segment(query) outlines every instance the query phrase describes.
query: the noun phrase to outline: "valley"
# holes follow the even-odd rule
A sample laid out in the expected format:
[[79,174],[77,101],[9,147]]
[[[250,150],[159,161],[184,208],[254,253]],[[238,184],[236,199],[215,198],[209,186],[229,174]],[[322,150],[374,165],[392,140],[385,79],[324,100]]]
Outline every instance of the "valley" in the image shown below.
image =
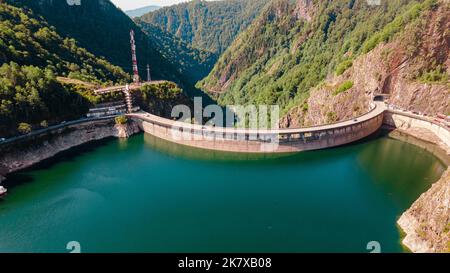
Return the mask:
[[[237,166],[240,158],[246,158],[242,177],[234,177],[245,185],[252,176],[260,177],[263,188],[253,200],[260,204],[260,197],[275,189],[270,184],[286,170],[292,183],[281,183],[280,196],[268,199],[275,202],[293,186],[320,197],[324,206],[333,199],[312,183],[315,172],[305,168],[310,164],[317,174],[322,169],[337,172],[347,192],[340,188],[342,195],[382,218],[383,210],[388,211],[388,217],[382,219],[384,235],[358,221],[372,222],[361,210],[353,209],[354,226],[350,227],[333,217],[326,220],[313,217],[305,209],[312,200],[294,207],[292,211],[306,216],[311,222],[300,229],[320,242],[317,248],[302,236],[292,231],[290,224],[301,225],[296,219],[280,219],[283,229],[305,247],[286,244],[289,251],[337,251],[346,228],[358,234],[345,251],[360,252],[356,245],[371,240],[357,231],[359,226],[370,231],[370,236],[380,235],[390,252],[400,252],[399,239],[413,252],[449,252],[450,184],[447,159],[450,155],[450,0],[391,0],[374,6],[363,0],[248,0],[192,1],[164,7],[147,7],[125,13],[109,0],[83,1],[82,5],[68,5],[64,0],[5,0],[0,3],[0,177],[15,191],[31,194],[33,186],[20,187],[22,176],[51,185],[57,176],[70,187],[93,187],[87,178],[78,183],[61,172],[65,167],[73,171],[79,165],[84,178],[93,175],[86,162],[99,168],[102,176],[94,179],[133,183],[127,176],[108,177],[104,170],[118,167],[113,160],[90,162],[88,154],[80,156],[75,152],[105,142],[105,148],[93,149],[92,158],[117,153],[132,161],[119,161],[130,167],[136,156],[134,179],[145,181],[147,190],[168,190],[145,177],[164,179],[175,187],[185,187],[172,181],[164,164],[172,164],[187,173],[198,167],[207,174],[198,183],[213,179],[215,171],[222,174]],[[172,240],[168,246],[139,230],[135,232],[148,239],[136,248],[125,243],[119,245],[130,251],[154,249],[158,251],[187,250]],[[280,111],[275,115],[262,112],[248,113],[222,124],[229,105],[250,109],[254,106],[276,106]],[[275,240],[283,234],[269,219],[259,215],[260,219],[248,220],[253,229],[258,229],[259,220],[276,231],[269,244],[261,248],[273,252],[284,248]],[[329,249],[312,229],[324,222],[328,225],[338,224],[335,241]],[[208,250],[208,241],[194,231],[195,224],[190,221],[189,232],[203,243],[197,250]],[[41,199],[53,212],[65,213],[51,205],[55,197],[41,193]],[[161,168],[152,175],[145,171],[144,162],[151,160]],[[251,119],[268,119],[272,127],[251,127]],[[218,239],[211,247],[217,251],[236,249]],[[178,120],[173,110],[180,106],[193,115]],[[135,204],[136,218],[125,217],[129,223],[135,223],[146,211]],[[330,188],[337,187],[324,172],[318,179]],[[245,240],[248,251],[257,251],[257,238]],[[397,133],[410,135],[417,147],[395,137]],[[205,188],[210,196],[227,184],[216,184]],[[66,154],[78,163],[59,163],[55,159]],[[7,208],[4,223],[11,226],[16,220]],[[294,165],[307,175],[305,182],[294,174]],[[436,158],[423,143],[432,145],[444,159]],[[396,175],[384,161],[399,165],[400,173]],[[43,242],[43,251],[55,250],[54,242]],[[23,245],[12,247],[14,242],[2,237],[12,250],[23,250]],[[107,244],[104,238],[93,250],[105,250]],[[408,166],[414,166],[419,170],[416,177],[408,173]],[[402,239],[396,232],[396,222],[407,235]],[[341,203],[336,209],[342,212],[352,204]],[[62,193],[62,189],[52,184],[50,193]],[[225,237],[225,233],[213,223],[211,229]],[[22,230],[19,238],[30,239],[28,230]],[[204,102],[199,110],[194,107],[199,96]],[[54,162],[48,167],[33,169],[44,162]],[[25,203],[21,210],[28,213],[34,209]],[[267,177],[262,177],[260,166],[267,166]],[[93,204],[100,201],[87,195],[82,195]],[[143,226],[161,228],[148,220]],[[267,144],[277,143],[276,149],[267,150]],[[175,131],[190,139],[176,139]],[[340,167],[354,170],[358,175],[345,172]],[[230,192],[225,191],[227,201],[234,200]],[[245,187],[235,194],[250,194]],[[410,159],[401,157],[403,149],[410,155]],[[21,202],[13,191],[11,201]],[[289,195],[288,200],[296,205],[298,200]],[[405,190],[408,181],[414,186],[409,191]],[[149,247],[150,241],[159,243],[155,248]],[[200,211],[195,202],[188,207]],[[370,207],[370,198],[374,198],[375,207]],[[326,215],[318,206],[317,215]],[[114,195],[115,201],[122,203],[121,197]],[[184,238],[186,245],[192,246],[189,238]],[[161,237],[171,235],[158,230]],[[204,201],[219,206],[213,199]],[[282,167],[272,156],[285,163]],[[368,199],[362,201],[355,192]],[[278,211],[268,204],[267,210]],[[204,160],[201,153],[211,155]],[[219,210],[227,220],[226,211]],[[133,188],[130,193],[140,196]],[[375,190],[382,183],[382,191]],[[119,234],[119,229],[108,235]]]

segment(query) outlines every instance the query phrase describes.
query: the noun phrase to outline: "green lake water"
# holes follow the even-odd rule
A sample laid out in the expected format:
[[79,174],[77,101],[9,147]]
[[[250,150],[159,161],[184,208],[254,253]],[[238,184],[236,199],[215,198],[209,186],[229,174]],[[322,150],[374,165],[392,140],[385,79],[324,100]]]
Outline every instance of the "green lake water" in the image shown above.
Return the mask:
[[0,252],[68,252],[65,247],[69,241],[79,241],[82,252],[368,252],[366,248],[369,241],[379,241],[382,252],[402,252],[401,235],[396,223],[399,216],[440,177],[446,166],[432,154],[417,146],[383,136],[345,147],[290,155],[265,157],[254,155],[229,154],[193,149],[173,144],[142,134],[127,140],[109,140],[83,146],[58,157],[36,168],[11,175],[6,184],[10,192],[0,203]]

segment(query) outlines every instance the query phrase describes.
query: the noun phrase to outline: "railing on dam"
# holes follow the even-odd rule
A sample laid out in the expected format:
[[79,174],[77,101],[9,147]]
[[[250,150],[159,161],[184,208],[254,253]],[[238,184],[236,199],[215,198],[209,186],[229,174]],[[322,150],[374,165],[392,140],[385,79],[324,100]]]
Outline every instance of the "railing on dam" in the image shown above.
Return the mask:
[[104,121],[113,120],[117,115],[111,115],[113,116],[93,117],[80,119],[66,122],[45,128],[33,131],[29,134],[21,135],[9,138],[1,142],[0,143],[0,148],[13,144],[24,141],[50,133],[59,130],[67,128],[73,126],[87,123],[91,122]]
[[257,153],[282,152],[291,152],[320,149],[338,146],[350,143],[361,139],[370,135],[379,129],[382,125],[385,108],[384,103],[375,102],[373,106],[372,110],[364,115],[354,119],[334,124],[294,129],[278,129],[270,130],[248,129],[229,128],[205,126],[179,122],[172,120],[163,118],[147,113],[137,113],[127,115],[131,118],[139,122],[142,129],[146,132],[155,136],[177,143],[195,147],[216,150],[235,152],[253,152]]
[[426,130],[431,132],[439,138],[446,145],[450,148],[450,128],[448,127],[448,123],[444,121],[438,122],[434,119],[430,117],[421,116],[410,112],[404,111],[388,108],[385,115],[384,123],[390,126],[403,130],[413,129]]
[[445,121],[436,121],[436,118],[432,118],[428,116],[424,116],[415,114],[410,112],[399,110],[388,106],[386,110],[390,113],[410,118],[416,120],[426,122],[434,125],[439,127],[444,130],[450,132],[450,127],[449,122]]

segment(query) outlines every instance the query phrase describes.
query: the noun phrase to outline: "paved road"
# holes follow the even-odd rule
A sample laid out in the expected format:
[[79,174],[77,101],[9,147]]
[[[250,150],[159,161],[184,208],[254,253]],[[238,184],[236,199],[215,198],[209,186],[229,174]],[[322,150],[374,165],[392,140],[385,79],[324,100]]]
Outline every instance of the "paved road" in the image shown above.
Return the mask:
[[418,114],[405,110],[397,108],[397,107],[391,105],[387,105],[387,110],[392,113],[420,120],[432,123],[448,131],[450,131],[450,123],[444,120],[440,119],[436,117],[432,117]]
[[[122,85],[124,86],[114,86],[101,89],[95,90],[95,94],[103,94],[107,93],[116,92],[122,91],[126,89],[126,85]],[[139,89],[143,86],[148,84],[152,85],[167,82],[165,81],[150,81],[152,82],[147,82],[140,85],[132,84],[128,85],[128,89],[130,90],[134,90]]]
[[[332,124],[294,129],[257,130],[247,129],[224,128],[204,126],[178,122],[143,112],[139,113],[128,114],[127,116],[141,119],[172,127],[184,127],[199,130],[206,130],[209,132],[225,132],[236,133],[259,134],[292,134],[305,133],[329,130],[332,129],[337,129],[369,120],[383,113],[387,108],[383,102],[374,102],[374,108],[369,112],[357,118]],[[117,116],[117,115],[97,118],[87,118],[76,120],[34,131],[32,133],[7,139],[6,141],[0,142],[0,146],[33,136],[36,136],[48,132],[70,126],[87,122],[111,119]],[[418,117],[418,116],[411,113],[403,113],[401,114],[406,114]],[[426,118],[422,117],[420,118],[424,119]]]
[[150,122],[155,123],[168,127],[182,128],[200,130],[211,132],[223,133],[222,132],[249,134],[291,134],[306,133],[322,131],[333,129],[337,129],[351,125],[361,123],[369,120],[383,113],[386,109],[385,103],[379,102],[375,102],[374,107],[371,111],[357,118],[333,124],[309,127],[294,129],[284,129],[264,130],[244,129],[228,128],[204,126],[186,123],[178,122],[143,112],[131,114],[126,115],[132,118],[138,118],[145,121],[146,120]]
[[70,126],[84,123],[88,122],[106,120],[111,119],[116,117],[116,115],[104,117],[96,118],[85,118],[71,121],[52,126],[46,128],[33,131],[31,133],[10,138],[2,142],[0,142],[0,146],[8,144],[17,141],[28,138],[33,136],[37,136],[51,131],[61,129]]

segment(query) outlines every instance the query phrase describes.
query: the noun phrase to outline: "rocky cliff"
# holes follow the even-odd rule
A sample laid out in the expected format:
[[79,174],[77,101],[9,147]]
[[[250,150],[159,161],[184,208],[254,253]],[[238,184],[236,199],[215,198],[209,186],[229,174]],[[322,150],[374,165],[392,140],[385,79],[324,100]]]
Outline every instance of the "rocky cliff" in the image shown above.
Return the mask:
[[31,137],[16,143],[0,147],[0,179],[4,179],[7,174],[27,168],[46,159],[50,158],[61,152],[88,142],[104,139],[110,137],[128,137],[140,131],[136,123],[130,122],[125,125],[115,125],[114,120],[108,120],[104,121],[96,121],[70,126],[34,137]]
[[[428,252],[432,253],[441,252],[450,252],[450,167],[436,183],[413,204],[401,217],[398,222],[399,225],[407,235],[402,242],[406,246],[412,251],[417,253]],[[445,129],[435,130],[432,129],[430,123],[410,119],[410,118],[396,114],[385,113],[385,123],[398,129],[390,133],[391,137],[417,145],[425,149],[439,157],[447,166],[450,164],[450,147],[445,143],[449,142],[443,139],[449,140],[449,134]]]
[[411,208],[402,215],[398,222],[399,225],[407,234],[402,243],[407,246],[410,250],[416,253],[441,252],[445,252],[450,253],[450,168],[438,182],[434,184],[430,190],[425,193],[413,204]]

